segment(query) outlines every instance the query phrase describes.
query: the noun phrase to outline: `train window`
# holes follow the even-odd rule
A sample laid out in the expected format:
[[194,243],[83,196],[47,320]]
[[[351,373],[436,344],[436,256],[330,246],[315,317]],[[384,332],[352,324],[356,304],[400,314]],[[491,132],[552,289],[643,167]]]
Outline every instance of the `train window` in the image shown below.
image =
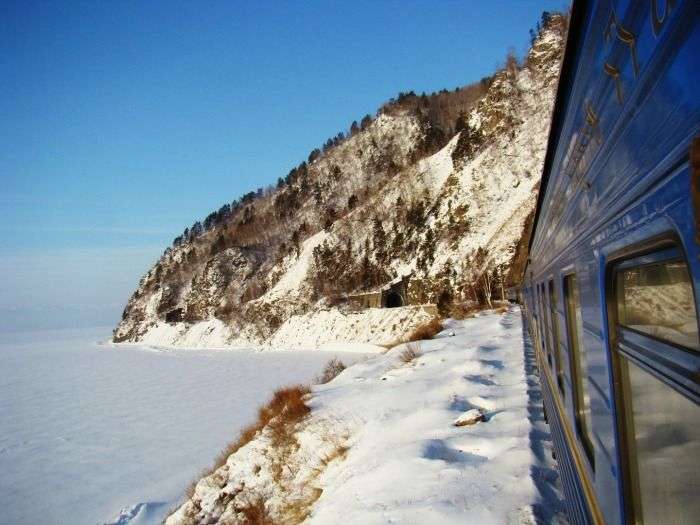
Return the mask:
[[700,350],[697,319],[692,286],[686,264],[681,260],[671,260],[637,266],[621,270],[617,273],[616,284],[618,292],[617,303],[618,323],[623,326],[684,347]]
[[700,454],[700,439],[699,410],[696,404],[630,360],[622,359],[623,392],[630,477],[630,490],[636,523],[694,523],[700,515],[700,470],[697,465]]
[[551,337],[551,348],[554,355],[554,359],[555,369],[558,387],[563,398],[565,394],[561,360],[561,355],[559,337],[559,326],[557,310],[557,302],[556,291],[554,285],[554,281],[550,280],[548,284],[551,328],[550,339]]
[[545,300],[546,294],[543,283],[539,284],[540,296],[540,307],[542,322],[543,326],[542,327],[541,335],[543,351],[546,353],[548,362],[551,367],[552,365],[552,358],[549,346],[548,338],[549,328],[548,316],[546,315],[546,311]]
[[623,460],[628,508],[636,523],[695,523],[700,513],[700,427],[699,387],[697,371],[700,365],[696,311],[688,268],[678,249],[668,249],[619,263],[611,274],[612,300],[609,310],[616,321],[613,338],[617,383],[621,386],[616,393],[619,410]]
[[575,424],[576,430],[592,468],[595,468],[593,445],[591,435],[592,426],[590,408],[590,400],[587,377],[587,354],[582,339],[583,328],[580,302],[576,276],[572,274],[564,277],[564,290],[567,332],[568,336],[569,358],[573,392],[573,403],[575,415]]

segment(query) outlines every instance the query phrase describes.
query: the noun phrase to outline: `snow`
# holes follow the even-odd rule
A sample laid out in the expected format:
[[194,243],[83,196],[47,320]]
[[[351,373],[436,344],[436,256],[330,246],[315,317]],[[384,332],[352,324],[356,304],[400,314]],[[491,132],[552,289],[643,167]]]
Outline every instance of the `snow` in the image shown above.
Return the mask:
[[306,279],[309,268],[313,260],[313,250],[325,240],[328,234],[324,229],[304,241],[301,248],[301,251],[298,257],[288,256],[284,266],[285,271],[281,278],[269,292],[265,294],[264,299],[268,301],[276,299],[285,298],[290,294],[298,294],[303,282]]
[[344,343],[369,343],[375,345],[389,344],[400,340],[418,326],[431,320],[437,313],[434,307],[426,306],[409,306],[396,308],[371,308],[356,312],[344,312],[336,308],[314,311],[304,315],[292,316],[275,333],[270,342],[273,347],[284,348],[314,348],[333,343],[337,345]]
[[[315,387],[309,402],[312,415],[297,427],[295,444],[289,453],[274,447],[268,428],[228,458],[226,465],[198,482],[193,497],[168,518],[167,525],[188,522],[188,515],[198,523],[240,522],[239,508],[256,496],[263,499],[267,513],[284,523],[289,502],[303,502],[311,508],[306,524],[334,524],[341,515],[344,522],[368,524],[391,523],[564,523],[558,478],[551,459],[551,437],[543,420],[538,379],[534,371],[532,345],[523,330],[519,309],[513,308],[503,315],[490,314],[463,321],[451,321],[439,336],[413,347],[418,355],[407,363],[402,357],[406,344],[351,366],[329,383]],[[275,461],[286,467],[275,475]],[[466,418],[473,424],[455,426]]]
[[418,326],[431,320],[437,312],[432,305],[392,308],[373,308],[356,312],[344,312],[336,308],[315,310],[303,315],[292,316],[285,321],[265,345],[254,344],[244,333],[235,333],[222,321],[215,319],[193,323],[167,323],[160,320],[143,334],[139,343],[129,343],[143,346],[200,349],[220,349],[247,348],[288,350],[293,349],[344,349],[357,353],[383,351],[378,345],[394,343],[405,336]]
[[209,349],[230,347],[231,331],[221,320],[211,319],[206,321],[191,324],[181,323],[167,323],[163,321],[159,321],[144,334],[140,344],[162,347],[174,346],[188,348],[209,348]]
[[339,352],[267,352],[174,349],[155,351],[147,346],[99,345],[92,342],[109,337],[109,328],[76,332],[60,331],[26,334],[0,334],[0,504],[3,523],[86,524],[104,523],[137,524],[160,523],[166,513],[178,503],[186,486],[203,468],[208,467],[221,449],[238,434],[239,429],[253,421],[258,408],[279,386],[312,380],[331,357],[337,356],[348,365],[364,356]]
[[[324,491],[313,512],[311,523],[333,523],[341,513],[347,523],[508,523],[532,514],[532,510],[543,498],[531,473],[545,469],[555,477],[546,454],[537,455],[538,445],[530,440],[535,426],[546,432],[546,427],[529,419],[529,409],[535,404],[528,396],[528,375],[525,370],[523,336],[519,310],[513,309],[504,316],[488,315],[461,322],[451,322],[448,327],[455,335],[420,343],[421,355],[407,365],[398,365],[394,359],[403,350],[399,347],[382,359],[382,364],[370,361],[354,366],[332,383],[319,389],[313,404],[319,418],[329,413],[353,423],[356,439],[345,461],[328,470],[322,487]],[[485,413],[486,421],[455,428],[455,415],[473,410]]]
[[433,155],[419,161],[418,168],[421,178],[424,182],[432,195],[437,195],[447,179],[454,169],[452,155],[461,134],[457,133],[442,149]]

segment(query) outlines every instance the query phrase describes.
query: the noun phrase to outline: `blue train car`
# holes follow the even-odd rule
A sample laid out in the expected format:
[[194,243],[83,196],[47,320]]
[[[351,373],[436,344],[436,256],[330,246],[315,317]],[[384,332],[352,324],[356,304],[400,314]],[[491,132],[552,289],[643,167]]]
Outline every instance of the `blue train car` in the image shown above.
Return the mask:
[[700,0],[610,0],[574,2],[526,269],[521,288],[527,324],[535,344],[545,406],[571,521],[575,523],[700,523],[700,343],[698,337],[700,265]]

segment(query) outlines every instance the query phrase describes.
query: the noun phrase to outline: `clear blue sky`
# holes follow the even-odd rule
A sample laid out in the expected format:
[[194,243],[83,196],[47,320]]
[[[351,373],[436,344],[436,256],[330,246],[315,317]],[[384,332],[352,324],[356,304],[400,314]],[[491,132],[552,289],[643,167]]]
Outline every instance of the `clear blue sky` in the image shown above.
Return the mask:
[[563,9],[565,1],[524,1],[444,2],[426,1],[271,2],[1,2],[0,13],[0,253],[0,331],[15,317],[26,322],[29,311],[40,311],[55,324],[113,323],[138,279],[183,228],[246,191],[275,182],[317,146],[400,91],[428,92],[462,85],[491,73],[512,45],[521,55],[528,45],[528,29],[534,26],[543,10]]

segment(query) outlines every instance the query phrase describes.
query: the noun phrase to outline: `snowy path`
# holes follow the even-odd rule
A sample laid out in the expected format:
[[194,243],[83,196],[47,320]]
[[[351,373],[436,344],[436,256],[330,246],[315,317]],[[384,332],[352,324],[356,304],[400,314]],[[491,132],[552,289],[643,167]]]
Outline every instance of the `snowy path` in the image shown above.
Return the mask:
[[[532,369],[532,347],[523,330],[520,311],[514,307],[504,315],[489,314],[464,321],[452,321],[435,340],[421,342],[421,356],[406,364],[397,359],[401,346],[383,357],[354,365],[331,383],[318,389],[313,401],[317,417],[334,417],[355,429],[347,459],[331,466],[322,481],[323,492],[311,516],[311,523],[337,523],[338,516],[343,516],[343,523],[528,523],[540,520],[547,522],[560,520],[556,472],[551,463],[549,429],[543,422],[538,379]],[[460,415],[475,409],[483,411],[486,420],[470,426],[453,426]]]

